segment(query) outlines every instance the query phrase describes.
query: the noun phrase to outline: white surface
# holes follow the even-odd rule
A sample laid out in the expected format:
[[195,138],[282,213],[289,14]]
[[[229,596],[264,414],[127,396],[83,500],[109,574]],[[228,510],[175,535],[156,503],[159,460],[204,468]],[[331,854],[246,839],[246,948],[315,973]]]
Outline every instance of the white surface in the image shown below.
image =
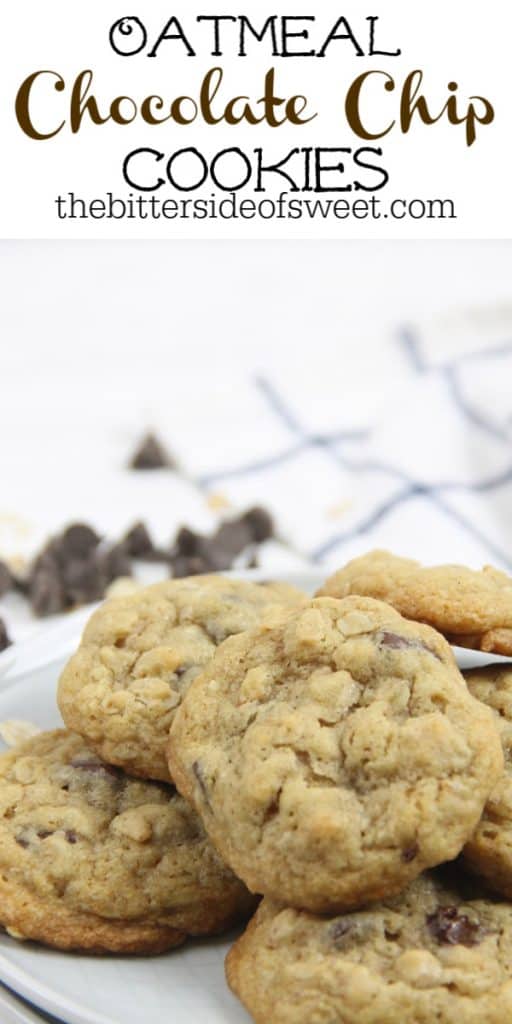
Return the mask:
[[[55,424],[51,442],[58,441],[57,426],[81,425],[84,438],[97,421],[118,427],[117,439],[136,437],[141,419],[164,416],[166,404],[171,422],[175,404],[181,412],[180,381],[188,373],[199,385],[189,418],[201,417],[201,395],[209,383],[217,399],[216,416],[226,415],[224,402],[233,372],[245,374],[277,368],[313,374],[313,388],[322,372],[328,389],[330,373],[336,367],[336,385],[344,391],[344,373],[358,367],[376,385],[394,377],[397,365],[379,357],[381,347],[398,326],[464,307],[474,308],[511,301],[510,271],[512,242],[480,241],[450,242],[287,242],[283,241],[239,242],[4,242],[0,242],[2,398],[23,428],[23,443],[43,443],[49,424]],[[116,420],[117,411],[131,409],[131,433]],[[1,453],[9,462],[31,452],[29,447]],[[61,430],[63,446],[67,431]]]

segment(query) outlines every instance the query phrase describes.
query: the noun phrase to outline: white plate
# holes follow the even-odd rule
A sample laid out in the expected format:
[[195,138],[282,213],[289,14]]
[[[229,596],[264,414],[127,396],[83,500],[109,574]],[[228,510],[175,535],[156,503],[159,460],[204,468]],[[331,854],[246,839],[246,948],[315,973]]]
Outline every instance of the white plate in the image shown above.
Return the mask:
[[[19,943],[5,935],[0,935],[0,980],[23,997],[69,1024],[170,1024],[189,1024],[191,1018],[209,1024],[247,1024],[249,1019],[227,988],[224,978],[223,961],[230,944],[226,939],[190,944],[166,955],[150,958],[108,957],[102,958],[63,954],[30,944]],[[55,702],[56,682],[64,661],[60,661],[13,680],[0,695],[0,719],[28,719],[43,728],[51,728],[61,724]]]
[[[188,1024],[192,1019],[204,1024],[248,1024],[249,1017],[230,993],[225,983],[223,961],[231,941],[221,940],[188,944],[175,952],[152,958],[93,957],[63,954],[30,944],[19,943],[5,935],[0,935],[0,980],[21,996],[69,1024],[170,1024]],[[59,644],[59,660],[51,662],[53,641],[51,628],[45,643],[41,634],[35,641],[40,665],[23,674],[8,675],[3,679],[0,694],[0,722],[9,719],[27,719],[45,729],[61,724],[55,702],[56,683],[67,653],[72,651],[78,641],[83,621],[82,614],[75,619],[75,630],[67,631],[66,642],[69,650],[64,652]],[[324,579],[318,572],[286,578],[312,592]],[[481,664],[495,659],[472,652],[462,651],[465,664]],[[29,642],[19,654],[19,663],[33,660]]]
[[0,1019],[3,1024],[65,1024],[56,1018],[36,1009],[33,1005],[18,998],[13,992],[0,985]]

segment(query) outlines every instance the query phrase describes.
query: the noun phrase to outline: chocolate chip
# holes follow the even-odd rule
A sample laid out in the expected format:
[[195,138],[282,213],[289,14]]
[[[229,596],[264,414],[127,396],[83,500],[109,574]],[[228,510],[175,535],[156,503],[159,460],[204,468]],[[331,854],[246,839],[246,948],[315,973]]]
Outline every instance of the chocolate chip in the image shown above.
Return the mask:
[[269,512],[262,507],[256,506],[247,511],[242,518],[248,527],[251,533],[252,539],[255,543],[261,543],[271,538],[275,535],[275,529],[273,519]]
[[280,810],[280,804],[282,792],[282,786],[280,786],[277,792],[273,796],[270,802],[265,809],[263,821],[265,825],[278,815]]
[[196,533],[186,527],[182,527],[177,534],[173,550],[170,555],[173,576],[177,578],[192,575],[196,575],[225,570],[231,568],[234,556],[227,552],[219,545],[214,536],[210,538]]
[[66,609],[66,603],[64,590],[56,572],[42,567],[33,573],[30,580],[28,591],[32,609],[36,615],[43,617],[58,613]]
[[407,649],[424,650],[440,660],[439,655],[429,647],[417,639],[405,637],[388,631],[383,631],[378,634],[378,641],[379,647],[389,648],[394,650]]
[[100,600],[104,593],[105,585],[105,578],[100,567],[94,558],[87,559],[72,559],[64,568],[62,574],[62,580],[64,591],[65,605],[69,607]]
[[198,556],[208,567],[209,572],[223,571],[231,568],[236,556],[232,553],[227,551],[216,542],[215,538],[205,538],[201,546]]
[[78,836],[76,832],[71,829],[67,829],[64,834],[67,842],[72,845],[76,844],[78,840]]
[[54,834],[52,830],[44,829],[40,829],[37,831],[37,835],[39,839],[43,840]]
[[351,922],[345,918],[342,917],[335,920],[330,926],[328,936],[331,943],[339,949],[343,948],[346,943],[347,938],[351,930]]
[[154,435],[150,433],[145,436],[132,457],[129,464],[130,468],[138,470],[152,470],[164,468],[171,468],[176,465],[163,446]]
[[188,576],[201,575],[214,571],[213,567],[210,562],[199,556],[185,557],[179,556],[172,561],[172,572],[173,578],[183,578]]
[[416,857],[419,851],[419,848],[417,844],[414,844],[407,848],[402,851],[401,858],[404,863],[409,863],[413,861]]
[[5,650],[10,646],[12,641],[10,639],[4,621],[0,618],[0,653]]
[[105,582],[109,583],[118,578],[132,575],[131,560],[123,544],[121,543],[112,546],[103,551],[97,553],[96,560],[98,575],[98,579],[102,592],[99,597],[103,596]]
[[15,842],[21,847],[25,849],[27,849],[28,848],[30,844],[28,840],[24,837],[20,835],[15,837]]
[[14,588],[14,579],[8,567],[4,562],[0,561],[0,598],[9,591]]
[[153,542],[150,534],[145,524],[141,520],[132,526],[127,532],[122,540],[122,544],[127,554],[135,558],[143,559],[152,554],[154,550]]
[[233,520],[224,522],[218,529],[211,540],[211,546],[213,551],[222,552],[229,556],[233,559],[249,546],[253,540],[253,534],[248,523],[243,520]]
[[59,540],[61,549],[70,557],[85,558],[97,547],[101,539],[94,529],[83,523],[75,523],[67,527],[63,532]]
[[457,907],[453,906],[444,907],[440,906],[436,911],[426,917],[426,922],[431,934],[436,941],[441,944],[455,945],[460,944],[469,947],[476,945],[483,939],[482,930],[479,924],[470,920],[467,915],[459,914]]
[[175,546],[177,554],[184,556],[192,556],[199,554],[200,545],[203,539],[201,535],[184,525],[178,530],[175,541]]

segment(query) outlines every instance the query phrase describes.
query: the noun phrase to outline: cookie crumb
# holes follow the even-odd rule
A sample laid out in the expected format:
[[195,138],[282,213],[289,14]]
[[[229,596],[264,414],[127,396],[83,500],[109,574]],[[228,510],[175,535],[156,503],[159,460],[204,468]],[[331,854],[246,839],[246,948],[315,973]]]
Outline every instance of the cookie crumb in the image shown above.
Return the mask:
[[0,736],[7,745],[11,747],[23,742],[28,739],[39,734],[41,730],[38,726],[28,721],[12,719],[0,722]]
[[129,576],[121,576],[113,581],[107,588],[105,592],[105,597],[109,599],[128,596],[140,590],[141,584],[131,577]]
[[232,506],[231,503],[225,495],[213,492],[207,497],[207,506],[213,511],[222,511]]

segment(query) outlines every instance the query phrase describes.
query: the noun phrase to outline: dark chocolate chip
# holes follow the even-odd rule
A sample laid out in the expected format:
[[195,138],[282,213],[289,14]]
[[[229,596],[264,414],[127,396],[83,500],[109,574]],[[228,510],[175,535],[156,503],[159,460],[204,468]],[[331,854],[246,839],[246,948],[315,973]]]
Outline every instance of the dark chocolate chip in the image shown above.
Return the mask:
[[40,829],[37,831],[37,835],[39,839],[43,840],[54,834],[53,830],[44,829]]
[[419,850],[418,844],[414,844],[407,848],[402,851],[401,858],[404,863],[409,863],[413,861],[417,857]]
[[86,558],[90,553],[96,549],[101,539],[94,529],[83,523],[76,523],[70,525],[64,530],[59,539],[61,549],[65,552],[67,556],[79,558]]
[[265,809],[264,816],[264,824],[267,824],[279,814],[282,791],[282,785],[273,796],[270,802]]
[[13,577],[8,567],[4,562],[0,561],[0,598],[13,588],[15,585]]
[[262,507],[255,506],[247,511],[242,518],[249,528],[254,542],[261,543],[273,537],[275,533],[274,521],[270,513]]
[[13,589],[26,597],[28,597],[30,586],[30,571],[26,571],[18,574],[13,574]]
[[121,542],[128,555],[139,559],[143,559],[152,554],[154,550],[154,545],[150,534],[144,522],[140,521],[132,526],[127,532]]
[[345,918],[342,917],[338,918],[330,925],[328,935],[329,940],[336,948],[341,949],[345,944],[352,927],[350,921]]
[[66,602],[64,590],[56,571],[43,568],[39,568],[32,576],[29,585],[29,597],[32,608],[36,615],[43,617],[59,613],[66,608]]
[[227,551],[217,543],[214,538],[206,538],[202,541],[197,557],[208,567],[207,571],[211,572],[227,570],[232,567],[235,556]]
[[138,470],[152,470],[164,468],[172,468],[175,464],[167,452],[164,447],[154,435],[150,433],[145,436],[132,457],[130,461],[130,468]]
[[104,551],[98,552],[96,559],[99,574],[108,584],[118,578],[132,575],[132,570],[130,557],[127,553],[123,543],[109,547]]
[[378,634],[378,642],[379,646],[396,650],[405,649],[409,649],[422,650],[428,652],[439,660],[441,660],[436,652],[426,645],[417,639],[405,637],[388,631],[383,631]]
[[453,906],[444,907],[440,906],[436,911],[426,917],[426,922],[431,934],[436,941],[441,944],[455,945],[460,944],[469,947],[479,944],[483,937],[482,930],[479,924],[470,920],[467,915],[459,914],[457,907]]
[[4,621],[0,618],[0,652],[4,651],[10,646],[11,642]]
[[233,520],[222,523],[213,536],[211,540],[211,547],[219,552],[223,552],[228,555],[233,559],[252,543],[254,538],[249,523],[243,520]]
[[201,557],[197,556],[185,557],[179,556],[172,561],[172,574],[174,578],[183,578],[188,576],[201,575],[213,571],[211,564]]
[[30,844],[28,840],[24,837],[20,835],[15,837],[15,842],[21,847],[25,849],[27,849],[28,848]]
[[200,545],[203,539],[202,536],[186,526],[182,526],[178,531],[175,540],[175,546],[177,554],[185,556],[192,556],[199,554]]
[[64,834],[67,842],[72,845],[76,844],[78,840],[78,836],[76,832],[71,829],[67,829]]
[[63,568],[62,577],[66,606],[71,607],[82,604],[100,600],[104,593],[107,578],[94,557],[83,559],[72,558]]

